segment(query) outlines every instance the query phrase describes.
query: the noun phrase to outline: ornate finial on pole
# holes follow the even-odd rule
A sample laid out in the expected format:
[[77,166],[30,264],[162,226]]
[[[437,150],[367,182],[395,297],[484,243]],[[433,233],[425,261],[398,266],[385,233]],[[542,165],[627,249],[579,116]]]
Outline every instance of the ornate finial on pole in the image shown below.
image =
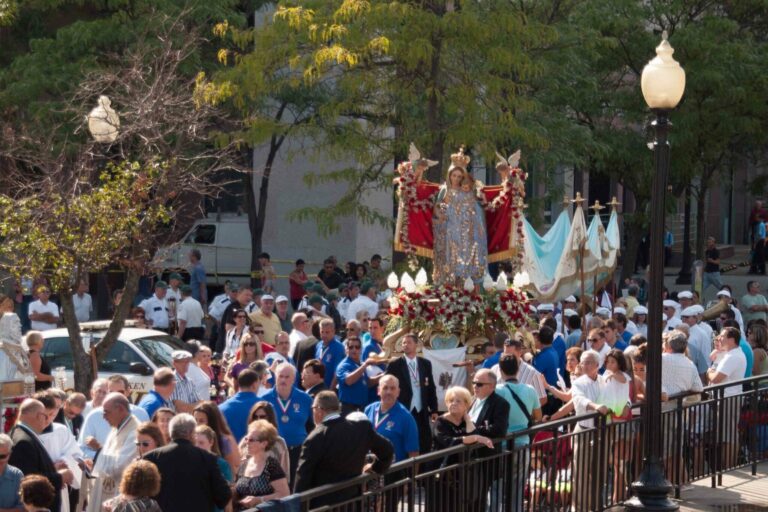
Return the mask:
[[572,202],[567,194],[566,193],[563,197],[563,201],[562,204],[564,209],[566,209],[570,206]]
[[575,199],[574,199],[569,202],[574,203],[579,207],[581,206],[581,204],[586,200],[581,196],[581,192],[577,192]]
[[611,202],[607,203],[607,205],[612,207],[613,210],[617,210],[617,207],[621,205],[623,203],[618,202],[616,197],[614,196],[613,195]]
[[605,207],[600,204],[599,200],[595,200],[595,203],[590,207],[589,208],[593,210],[594,210],[595,213],[599,213],[599,211],[605,208]]

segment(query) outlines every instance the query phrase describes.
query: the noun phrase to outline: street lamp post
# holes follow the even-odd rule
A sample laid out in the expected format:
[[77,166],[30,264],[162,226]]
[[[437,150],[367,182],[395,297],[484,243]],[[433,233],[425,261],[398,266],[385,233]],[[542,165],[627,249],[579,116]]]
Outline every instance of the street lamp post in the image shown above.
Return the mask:
[[638,480],[631,485],[636,495],[625,503],[626,510],[641,510],[666,511],[679,509],[677,504],[668,498],[673,487],[665,477],[662,460],[661,398],[662,305],[665,209],[665,199],[669,168],[669,147],[667,139],[670,124],[668,118],[669,111],[675,108],[682,97],[685,86],[685,73],[672,56],[674,51],[668,41],[666,30],[660,44],[656,49],[657,56],[646,65],[642,73],[641,82],[642,92],[646,102],[657,117],[653,124],[655,130],[654,153],[655,171],[652,187],[651,208],[650,259],[650,276],[648,310],[648,352],[646,388],[646,407],[642,417],[643,447],[643,468]]

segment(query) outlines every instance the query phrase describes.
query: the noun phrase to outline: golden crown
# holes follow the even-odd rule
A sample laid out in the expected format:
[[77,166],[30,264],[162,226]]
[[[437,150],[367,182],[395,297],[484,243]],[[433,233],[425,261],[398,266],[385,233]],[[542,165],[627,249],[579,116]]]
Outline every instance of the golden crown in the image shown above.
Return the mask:
[[465,154],[465,148],[462,144],[459,149],[458,153],[451,154],[452,167],[458,167],[466,170],[469,164],[471,159],[469,155]]

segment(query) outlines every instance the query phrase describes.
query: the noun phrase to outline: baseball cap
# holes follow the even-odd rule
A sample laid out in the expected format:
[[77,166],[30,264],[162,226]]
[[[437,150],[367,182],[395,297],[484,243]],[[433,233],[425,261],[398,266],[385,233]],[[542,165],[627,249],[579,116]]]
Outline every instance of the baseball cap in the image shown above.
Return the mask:
[[682,310],[680,314],[681,317],[692,317],[697,315],[698,314],[697,310],[693,305]]
[[540,304],[538,307],[538,311],[541,312],[550,312],[554,311],[554,305],[550,303],[543,303],[545,304]]
[[726,289],[724,289],[717,292],[717,297],[725,296],[726,297],[732,297],[731,293]]
[[175,272],[170,274],[168,279],[170,280],[175,279],[181,281],[183,280],[182,276],[179,273]]
[[162,280],[158,280],[155,284],[155,288],[167,289],[168,288],[168,284],[164,281]]
[[620,307],[614,307],[614,311],[613,309],[614,314],[622,314],[626,315],[626,310],[624,307]]
[[634,309],[634,313],[637,314],[647,315],[648,313],[648,309],[644,306],[636,306]]
[[570,295],[564,299],[564,302],[577,302],[577,300],[575,296],[574,295]]
[[261,296],[261,300],[263,301],[267,300],[268,301],[274,301],[274,297],[272,295],[268,294],[264,294]]
[[674,308],[676,309],[680,307],[680,304],[673,300],[668,299],[663,301],[663,306],[666,307],[670,308]]
[[687,291],[682,291],[677,294],[678,299],[693,299],[693,295],[692,292],[685,290]]
[[190,285],[184,284],[179,287],[181,293],[186,294],[191,294],[192,292],[192,288]]
[[[280,303],[287,302],[290,300],[285,296],[283,295],[279,295],[275,300],[276,303]],[[262,299],[263,301],[263,296]]]

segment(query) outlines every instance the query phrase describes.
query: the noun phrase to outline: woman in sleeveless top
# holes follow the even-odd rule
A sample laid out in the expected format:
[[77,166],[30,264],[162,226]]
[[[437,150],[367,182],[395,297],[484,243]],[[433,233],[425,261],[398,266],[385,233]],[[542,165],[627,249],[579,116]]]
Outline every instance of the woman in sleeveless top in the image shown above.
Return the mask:
[[268,453],[277,439],[277,429],[266,420],[257,420],[249,425],[246,439],[248,446],[248,459],[239,467],[235,481],[233,503],[237,511],[252,508],[269,500],[283,498],[289,494],[288,479],[279,462]]

